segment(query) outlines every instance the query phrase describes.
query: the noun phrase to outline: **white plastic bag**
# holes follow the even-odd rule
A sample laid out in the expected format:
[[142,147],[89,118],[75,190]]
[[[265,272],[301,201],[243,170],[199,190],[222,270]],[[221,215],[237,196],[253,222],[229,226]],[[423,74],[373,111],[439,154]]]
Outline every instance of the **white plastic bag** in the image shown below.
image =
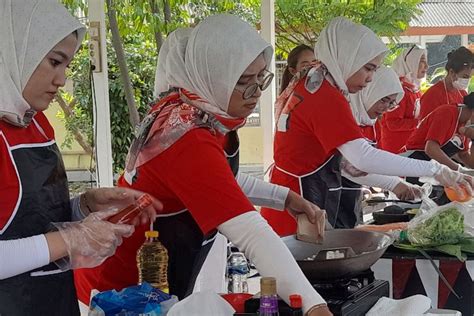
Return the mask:
[[408,239],[412,245],[419,246],[436,246],[446,244],[457,244],[463,237],[470,236],[474,236],[474,231],[472,227],[474,218],[472,208],[465,204],[454,202],[445,205],[439,206],[428,198],[424,198],[419,211],[415,217],[408,223]]

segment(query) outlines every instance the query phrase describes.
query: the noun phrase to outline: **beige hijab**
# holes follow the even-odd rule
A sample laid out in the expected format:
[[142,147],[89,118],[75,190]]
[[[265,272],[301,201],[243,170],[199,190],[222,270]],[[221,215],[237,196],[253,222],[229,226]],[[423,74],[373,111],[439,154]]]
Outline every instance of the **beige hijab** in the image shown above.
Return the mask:
[[397,74],[391,69],[382,65],[376,72],[372,81],[367,86],[367,87],[355,94],[350,95],[351,100],[350,105],[357,123],[364,126],[371,126],[375,124],[376,119],[371,119],[366,112],[377,102],[383,98],[392,94],[396,94],[396,102],[398,103],[402,100],[404,93]]
[[186,48],[187,41],[192,30],[192,28],[179,28],[172,32],[168,36],[161,46],[159,53],[157,67],[155,77],[154,97],[158,97],[162,93],[167,91],[170,87],[166,79],[167,78],[166,69],[166,61],[168,54],[170,50],[183,52]]
[[266,64],[270,64],[273,52],[272,48],[257,32],[253,27],[236,16],[228,14],[218,14],[209,17],[200,22],[191,32],[188,37],[183,36],[177,45],[170,47],[164,61],[164,67],[166,75],[166,81],[169,86],[183,88],[196,94],[207,102],[203,104],[202,110],[228,118],[227,112],[231,95],[239,78],[245,70],[259,55],[263,54]]
[[417,84],[418,79],[417,77],[419,65],[420,60],[423,55],[427,56],[427,50],[419,47],[415,45],[410,48],[404,49],[400,55],[396,57],[393,63],[392,67],[399,77],[404,77],[408,82],[413,84]]
[[59,42],[74,31],[78,33],[78,44],[82,41],[86,28],[81,24],[56,0],[1,0],[0,5],[0,118],[15,125],[24,126],[28,125],[34,112],[21,94],[34,71],[46,54]]
[[387,48],[385,45],[375,33],[364,25],[357,24],[344,17],[336,17],[322,30],[318,39],[315,45],[315,57],[324,64],[340,90],[347,96],[348,94],[348,89],[345,82],[368,62],[374,58],[386,52]]

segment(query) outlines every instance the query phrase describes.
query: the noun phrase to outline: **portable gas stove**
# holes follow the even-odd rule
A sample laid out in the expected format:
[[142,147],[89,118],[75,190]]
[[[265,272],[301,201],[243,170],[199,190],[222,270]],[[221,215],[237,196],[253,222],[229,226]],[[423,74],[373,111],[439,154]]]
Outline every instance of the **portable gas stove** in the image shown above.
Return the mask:
[[380,280],[375,280],[373,272],[370,270],[345,278],[340,279],[317,281],[319,280],[310,280],[313,286],[326,301],[331,312],[335,315],[351,316],[364,315],[370,310],[381,297],[385,296],[389,297],[389,282]]

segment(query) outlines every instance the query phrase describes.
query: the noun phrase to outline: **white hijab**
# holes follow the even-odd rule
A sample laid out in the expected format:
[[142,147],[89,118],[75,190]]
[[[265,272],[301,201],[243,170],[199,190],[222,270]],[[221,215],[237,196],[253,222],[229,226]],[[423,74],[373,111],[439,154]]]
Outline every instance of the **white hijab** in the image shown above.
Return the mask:
[[376,119],[371,119],[366,112],[377,102],[383,98],[392,94],[397,94],[396,99],[397,104],[402,100],[404,93],[397,74],[391,69],[382,65],[376,72],[371,82],[362,90],[355,94],[350,94],[351,101],[350,103],[353,114],[358,124],[364,126],[371,126],[375,124]]
[[315,45],[315,57],[325,65],[339,89],[347,96],[348,90],[345,82],[368,62],[374,58],[387,51],[387,47],[373,31],[363,25],[355,23],[343,17],[336,17],[322,30]]
[[405,49],[402,52],[394,61],[392,67],[399,77],[404,77],[409,83],[416,84],[418,79],[417,77],[419,65],[420,60],[423,55],[427,56],[427,50],[420,48],[417,46],[413,46],[413,47]]
[[228,14],[219,14],[209,17],[200,22],[191,32],[189,38],[183,37],[178,45],[169,48],[164,67],[168,85],[185,89],[198,95],[208,102],[202,110],[229,118],[227,111],[231,95],[238,80],[247,67],[262,53],[267,64],[271,62],[273,51],[272,47],[262,39],[255,29],[238,17]]
[[[154,96],[157,97],[162,93],[167,91],[170,87],[166,79],[166,59],[170,50],[176,51],[174,50],[184,51],[186,47],[187,40],[191,34],[192,28],[179,28],[174,31],[168,35],[166,39],[163,43],[160,49],[159,53],[157,66],[155,76]],[[175,47],[180,45],[180,47]]]
[[26,126],[31,118],[25,118],[25,113],[32,111],[30,106],[22,96],[22,92],[35,69],[46,55],[55,45],[74,31],[78,32],[78,48],[85,33],[85,27],[81,24],[56,0],[1,0],[0,5],[0,118],[18,126]]

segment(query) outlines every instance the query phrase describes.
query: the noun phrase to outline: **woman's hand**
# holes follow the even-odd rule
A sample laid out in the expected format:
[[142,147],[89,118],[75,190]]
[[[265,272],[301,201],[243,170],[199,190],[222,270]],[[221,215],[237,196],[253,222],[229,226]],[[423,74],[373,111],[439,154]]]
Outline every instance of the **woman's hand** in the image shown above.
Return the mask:
[[471,139],[474,139],[474,128],[472,125],[467,127],[465,126],[461,127],[458,129],[459,133]]
[[304,198],[298,194],[290,190],[288,194],[287,198],[285,202],[285,208],[295,219],[298,214],[304,213],[308,218],[310,222],[314,224],[318,222],[320,218],[325,218],[326,212],[322,210],[317,206]]
[[451,170],[450,168],[444,165],[440,165],[439,169],[438,169],[434,175],[434,179],[438,182],[445,187],[453,188],[459,194],[463,194],[463,188],[467,193],[468,195],[472,196],[473,194],[474,182],[474,178],[468,175],[465,175],[459,172]]
[[319,306],[313,307],[313,308],[309,310],[306,314],[306,316],[330,316],[334,315],[332,314],[327,306],[328,305],[321,305]]
[[323,236],[326,224],[326,212],[314,204],[305,199],[298,194],[290,190],[288,194],[287,198],[285,202],[285,209],[296,219],[297,215],[301,214],[305,214],[311,223],[317,225],[319,236]]
[[[63,242],[63,247],[58,241],[54,239],[56,233],[51,233],[47,234],[48,246],[51,248],[65,248],[68,256],[68,260],[61,260],[56,262],[59,267],[63,270],[82,268],[90,268],[101,264],[105,259],[114,254],[117,247],[122,243],[122,239],[130,236],[134,231],[134,226],[122,224],[112,224],[105,219],[117,213],[113,210],[90,213],[83,221],[77,222],[52,223],[54,227],[58,230]],[[65,253],[59,256],[55,254],[59,249],[50,249],[50,254],[52,254],[52,260],[63,256]]]
[[401,182],[397,184],[395,188],[394,187],[393,192],[400,200],[404,200],[408,201],[420,199],[423,197],[424,192],[421,187],[408,183],[404,181],[401,181]]
[[[91,189],[82,194],[80,202],[82,211],[85,213],[112,210],[120,210],[134,203],[138,198],[144,194],[143,192],[123,187],[115,187],[111,188],[101,188]],[[157,213],[162,210],[163,206],[162,203],[155,198],[151,196],[153,203],[148,207],[129,223],[132,225],[137,225],[144,224],[155,221]]]

